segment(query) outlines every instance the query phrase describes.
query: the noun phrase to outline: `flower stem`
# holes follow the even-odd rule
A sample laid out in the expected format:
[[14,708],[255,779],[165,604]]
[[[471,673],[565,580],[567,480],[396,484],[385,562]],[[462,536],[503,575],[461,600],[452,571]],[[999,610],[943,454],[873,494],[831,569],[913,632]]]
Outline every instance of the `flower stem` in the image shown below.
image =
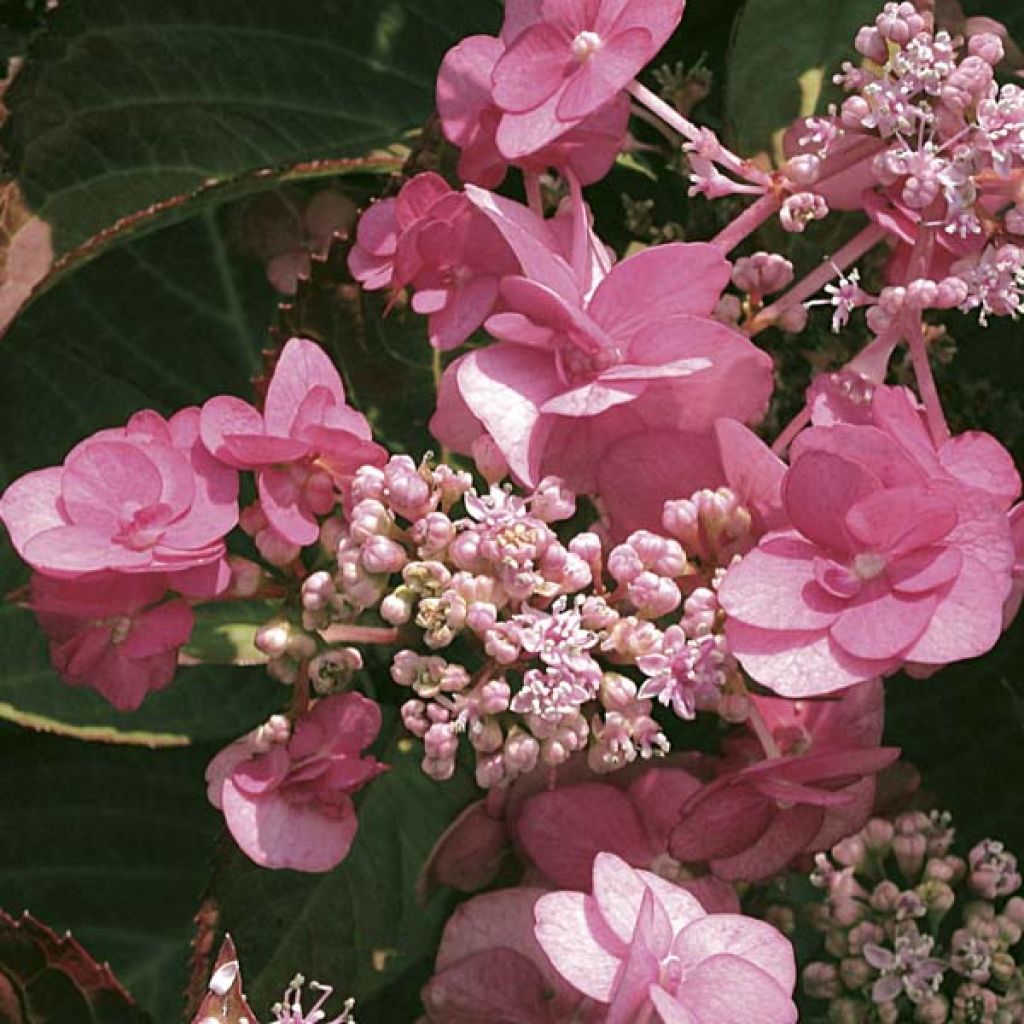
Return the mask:
[[543,199],[540,184],[540,177],[538,173],[534,171],[526,171],[524,177],[525,189],[529,207],[537,216],[543,217],[544,213]]
[[809,406],[805,404],[801,410],[782,431],[772,446],[772,452],[779,456],[783,456],[794,439],[811,421],[811,414]]
[[321,631],[320,635],[327,644],[349,644],[390,645],[398,643],[399,631],[394,627],[375,627],[346,624],[335,624]]
[[763,195],[711,240],[711,244],[717,247],[724,254],[731,251],[748,237],[779,210],[781,204],[779,196],[773,191]]
[[751,322],[749,334],[753,336],[775,323],[782,314],[809,298],[859,259],[886,236],[886,229],[878,225],[870,224],[859,232],[823,263],[772,304],[764,308]]
[[773,736],[759,710],[752,700],[750,700],[750,709],[748,721],[763,749],[766,757],[770,759],[779,758],[781,754]]

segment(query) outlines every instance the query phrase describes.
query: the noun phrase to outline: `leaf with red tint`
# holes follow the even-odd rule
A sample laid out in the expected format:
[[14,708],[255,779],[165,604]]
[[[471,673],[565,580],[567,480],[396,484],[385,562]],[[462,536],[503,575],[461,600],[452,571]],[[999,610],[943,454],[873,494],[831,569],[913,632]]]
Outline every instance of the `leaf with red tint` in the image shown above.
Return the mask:
[[230,935],[225,936],[208,984],[208,989],[191,1024],[257,1024],[257,1019],[247,1002],[242,990],[241,974],[236,950]]
[[0,1019],[9,1024],[141,1024],[148,1019],[116,979],[107,965],[97,963],[69,933],[62,937],[26,913],[16,920],[0,910]]

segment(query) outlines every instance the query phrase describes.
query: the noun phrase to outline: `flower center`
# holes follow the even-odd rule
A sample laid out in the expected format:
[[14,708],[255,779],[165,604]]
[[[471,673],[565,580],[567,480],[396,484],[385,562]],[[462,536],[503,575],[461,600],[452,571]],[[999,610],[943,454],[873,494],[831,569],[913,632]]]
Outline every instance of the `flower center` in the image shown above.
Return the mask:
[[603,41],[600,35],[592,31],[583,31],[576,36],[572,43],[571,49],[573,57],[580,64],[586,63],[592,56],[602,48]]
[[880,575],[886,567],[886,560],[885,555],[869,552],[858,554],[854,559],[852,568],[856,576],[863,581],[869,581]]

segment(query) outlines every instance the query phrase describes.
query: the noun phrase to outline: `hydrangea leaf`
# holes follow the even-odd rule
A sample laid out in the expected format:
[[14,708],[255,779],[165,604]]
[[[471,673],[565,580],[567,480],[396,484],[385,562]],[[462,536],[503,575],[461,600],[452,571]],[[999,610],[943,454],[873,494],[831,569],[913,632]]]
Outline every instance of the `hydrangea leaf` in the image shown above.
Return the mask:
[[272,618],[279,606],[277,602],[252,600],[248,601],[223,601],[207,603],[194,608],[195,624],[189,641],[183,649],[184,659],[204,665],[226,665],[242,666],[263,665],[267,657],[256,648],[254,641],[256,630]]
[[[206,801],[203,772],[213,748],[161,751],[100,747],[55,737],[34,735],[3,725],[0,765],[4,780],[1,816],[9,825],[0,836],[0,905],[14,917],[27,909],[61,935],[68,930],[100,963],[105,962],[151,1020],[163,1022],[181,1019],[192,919],[206,859],[217,835],[218,816]],[[117,1024],[140,1017],[96,1016],[96,1024]],[[62,1024],[91,1020],[69,1014],[52,1018]]]
[[356,997],[356,1017],[367,1024],[416,1019],[416,1006],[399,1005],[399,998],[415,1000],[418,987],[428,976],[440,930],[451,907],[445,893],[435,893],[427,905],[416,903],[415,879],[437,837],[474,792],[470,777],[462,773],[442,785],[427,778],[420,769],[421,747],[411,740],[400,739],[382,757],[393,769],[370,784],[358,806],[359,828],[351,854],[338,868],[322,876],[259,869],[234,850],[218,862],[209,892],[219,907],[222,926],[232,933],[245,971],[247,997],[256,1009],[277,1000],[295,972],[331,985],[342,995]]
[[881,5],[875,0],[814,0],[798,4],[787,0],[748,0],[737,23],[727,69],[725,113],[733,144],[744,156],[764,152],[777,158],[780,135],[797,117],[823,111],[839,95],[830,80],[843,59],[856,58],[851,42],[860,26],[872,22]]

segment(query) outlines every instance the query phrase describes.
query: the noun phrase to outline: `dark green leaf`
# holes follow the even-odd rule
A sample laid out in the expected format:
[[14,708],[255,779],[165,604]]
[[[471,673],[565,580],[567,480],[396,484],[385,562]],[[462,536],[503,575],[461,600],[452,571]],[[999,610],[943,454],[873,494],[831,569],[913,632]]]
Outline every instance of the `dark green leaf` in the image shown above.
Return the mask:
[[266,656],[254,646],[255,631],[271,619],[280,606],[278,602],[252,600],[215,602],[198,606],[194,609],[195,625],[183,652],[188,657],[203,665],[230,665],[241,666],[260,665],[266,662]]

